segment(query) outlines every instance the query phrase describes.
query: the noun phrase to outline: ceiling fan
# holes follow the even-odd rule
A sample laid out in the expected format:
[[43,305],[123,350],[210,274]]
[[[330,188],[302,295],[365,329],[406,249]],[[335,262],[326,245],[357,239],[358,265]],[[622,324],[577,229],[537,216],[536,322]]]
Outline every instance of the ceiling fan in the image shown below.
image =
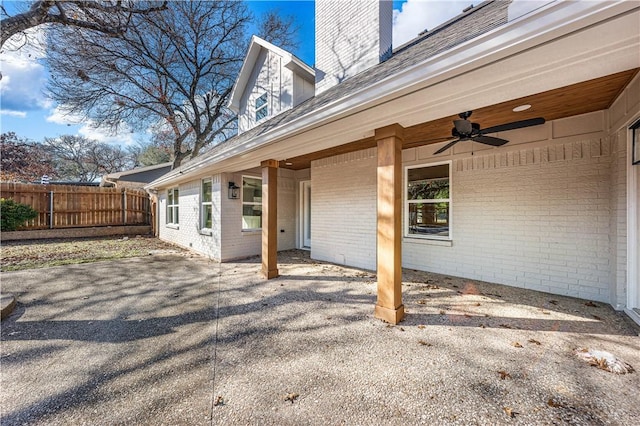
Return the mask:
[[484,144],[494,146],[501,146],[509,142],[507,140],[485,135],[488,134],[523,128],[543,124],[545,123],[545,119],[541,117],[518,121],[513,122],[482,129],[478,123],[473,123],[468,120],[473,111],[468,111],[459,114],[460,119],[453,121],[455,127],[452,130],[452,136],[457,138],[436,151],[434,155],[440,154],[450,148],[458,142],[470,140]]

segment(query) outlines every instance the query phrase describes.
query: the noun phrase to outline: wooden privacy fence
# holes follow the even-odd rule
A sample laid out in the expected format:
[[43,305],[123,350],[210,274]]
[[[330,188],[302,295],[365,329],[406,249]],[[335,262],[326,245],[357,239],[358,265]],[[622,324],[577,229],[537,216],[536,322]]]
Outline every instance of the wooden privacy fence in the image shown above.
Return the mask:
[[30,206],[38,212],[38,217],[22,228],[26,230],[89,227],[124,225],[151,225],[150,199],[147,193],[143,190],[66,185],[46,185],[11,183],[1,182],[0,187],[1,198],[13,200]]

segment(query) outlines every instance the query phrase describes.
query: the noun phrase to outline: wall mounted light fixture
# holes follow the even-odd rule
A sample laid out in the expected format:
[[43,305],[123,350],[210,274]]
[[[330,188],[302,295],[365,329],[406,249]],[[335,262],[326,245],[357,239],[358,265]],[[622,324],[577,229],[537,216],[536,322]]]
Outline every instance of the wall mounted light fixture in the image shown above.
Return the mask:
[[228,185],[228,198],[231,199],[238,199],[239,197],[239,191],[240,187],[236,186],[234,182],[229,182]]
[[631,132],[632,144],[632,165],[636,165],[640,164],[640,120],[637,120],[630,128]]

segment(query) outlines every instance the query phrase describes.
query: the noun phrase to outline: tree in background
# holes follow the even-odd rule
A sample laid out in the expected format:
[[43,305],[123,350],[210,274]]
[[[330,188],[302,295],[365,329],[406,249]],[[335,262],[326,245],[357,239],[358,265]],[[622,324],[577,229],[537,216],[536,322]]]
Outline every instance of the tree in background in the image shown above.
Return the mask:
[[212,2],[170,2],[166,11],[150,15],[135,16],[130,29],[119,37],[107,37],[101,33],[81,32],[53,32],[49,40],[48,62],[52,77],[49,86],[50,95],[71,113],[83,116],[114,130],[124,123],[137,130],[144,130],[151,126],[161,126],[172,133],[174,165],[179,165],[182,161],[198,154],[204,146],[224,139],[234,131],[235,120],[225,107],[244,55],[245,41],[245,26],[250,19],[245,4],[235,1],[216,1]]
[[172,161],[172,141],[160,139],[154,135],[154,138],[148,142],[139,142],[134,145],[127,147],[134,167],[138,167],[151,166]]
[[49,152],[40,144],[17,136],[14,132],[9,132],[0,134],[0,159],[1,163],[0,174],[0,180],[7,182],[32,182],[39,181],[44,174],[50,177],[56,177],[56,173],[53,159]]
[[260,19],[258,30],[258,36],[283,49],[289,51],[295,50],[298,47],[297,34],[299,27],[295,24],[292,16],[283,15],[276,10],[272,10],[265,13]]
[[[226,106],[247,48],[248,38],[246,31],[251,17],[244,3],[237,1],[169,2],[165,11],[134,15],[126,32],[114,37],[97,32],[83,31],[69,32],[64,30],[49,32],[47,59],[52,78],[48,87],[51,96],[70,113],[92,120],[115,131],[125,123],[135,130],[145,130],[153,126],[171,134],[174,167],[199,154],[204,148],[223,141],[236,133],[236,117]],[[286,21],[273,16],[263,30],[270,33],[263,34],[270,42],[275,35],[283,40],[290,34],[286,29],[279,31],[279,26],[289,26],[293,20]]]
[[54,160],[56,174],[59,179],[80,182],[94,182],[103,175],[127,169],[131,166],[130,157],[127,152],[120,147],[102,143],[79,136],[71,135],[64,135],[57,138],[45,138],[43,145]]
[[14,35],[22,33],[26,42],[25,30],[45,24],[52,24],[100,32],[112,36],[121,35],[126,31],[134,16],[148,14],[166,8],[167,1],[157,2],[145,2],[129,0],[111,1],[104,0],[100,1],[32,1],[28,10],[10,16],[4,5],[0,5],[0,9],[2,16],[0,23],[1,33],[1,42],[0,47],[4,47],[5,42]]

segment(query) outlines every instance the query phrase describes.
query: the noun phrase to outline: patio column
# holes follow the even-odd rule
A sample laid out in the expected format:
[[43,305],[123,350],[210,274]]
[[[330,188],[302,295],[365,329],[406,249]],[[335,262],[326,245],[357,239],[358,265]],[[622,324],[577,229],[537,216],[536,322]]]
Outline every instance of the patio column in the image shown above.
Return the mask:
[[403,127],[397,124],[375,130],[375,137],[377,144],[377,276],[378,283],[377,294],[377,303],[375,307],[375,317],[392,324],[398,324],[404,317],[404,308],[402,301],[401,240],[402,225],[401,227],[402,157]]
[[277,267],[277,181],[278,161],[272,159],[261,162],[262,172],[262,274],[268,279],[276,278],[279,275]]

